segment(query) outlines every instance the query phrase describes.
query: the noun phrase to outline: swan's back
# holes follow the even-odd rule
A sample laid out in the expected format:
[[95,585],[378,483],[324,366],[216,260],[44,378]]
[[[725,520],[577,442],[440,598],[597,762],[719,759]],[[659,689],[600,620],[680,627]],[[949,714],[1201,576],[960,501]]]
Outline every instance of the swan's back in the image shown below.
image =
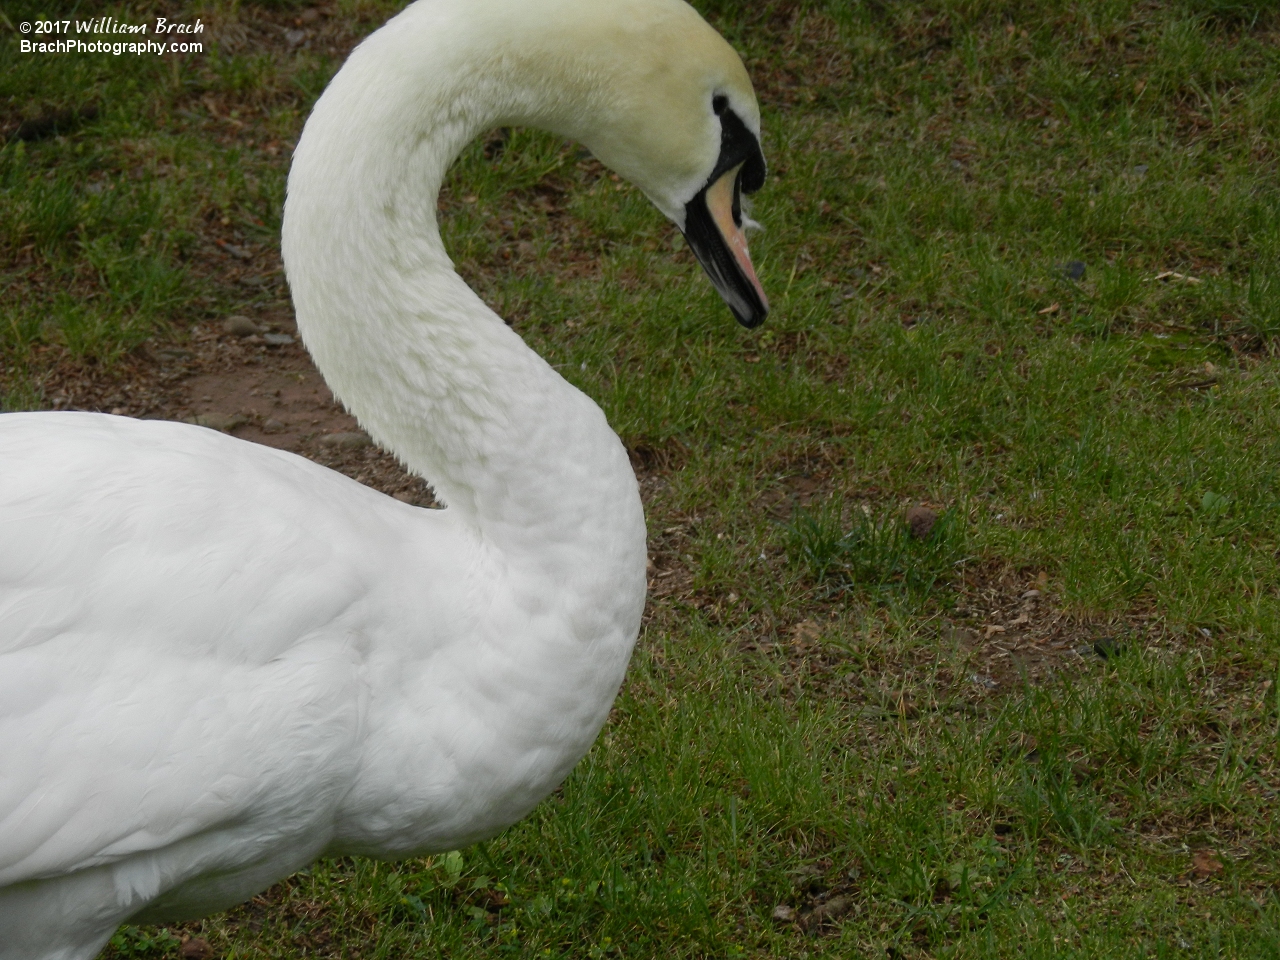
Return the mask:
[[253,662],[280,654],[270,638],[309,630],[309,621],[282,620],[309,610],[312,625],[330,623],[371,584],[361,582],[362,567],[382,574],[397,554],[413,548],[417,529],[447,525],[445,515],[410,507],[295,455],[182,424],[89,414],[59,414],[55,433],[47,416],[10,414],[0,418],[0,511],[4,526],[0,579],[5,606],[0,609],[0,653],[57,636],[92,634],[99,622],[118,624],[134,612],[138,633],[130,642],[140,645],[153,633],[165,651],[197,654],[209,650]]
[[[232,821],[271,820],[275,831],[311,817],[316,807],[334,803],[324,784],[347,788],[356,769],[364,697],[362,666],[370,638],[370,611],[403,585],[374,581],[414,560],[425,582],[417,597],[444,616],[450,606],[429,596],[431,573],[408,531],[433,526],[446,555],[454,541],[442,512],[412,508],[293,455],[184,425],[84,414],[61,415],[52,437],[47,416],[11,414],[0,417],[0,768],[0,884],[113,862]],[[295,797],[293,786],[304,783],[320,787]]]

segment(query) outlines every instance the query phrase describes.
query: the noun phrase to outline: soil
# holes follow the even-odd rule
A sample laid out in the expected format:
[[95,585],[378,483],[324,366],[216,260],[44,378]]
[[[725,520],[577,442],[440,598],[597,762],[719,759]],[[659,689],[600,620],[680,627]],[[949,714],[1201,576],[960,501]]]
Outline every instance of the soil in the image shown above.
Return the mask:
[[395,458],[378,448],[361,432],[356,419],[337,402],[299,340],[291,317],[277,311],[273,319],[255,321],[261,332],[244,336],[228,331],[226,321],[197,324],[189,330],[189,339],[179,343],[152,343],[108,369],[67,363],[56,366],[43,383],[55,409],[81,409],[149,419],[181,420],[302,455],[406,502],[430,507],[434,502],[428,484],[406,471]]

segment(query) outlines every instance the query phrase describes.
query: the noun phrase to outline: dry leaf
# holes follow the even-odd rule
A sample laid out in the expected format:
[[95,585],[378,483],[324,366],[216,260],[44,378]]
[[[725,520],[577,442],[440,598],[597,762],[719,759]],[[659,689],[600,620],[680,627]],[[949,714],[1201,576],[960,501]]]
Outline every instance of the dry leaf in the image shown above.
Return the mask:
[[1060,310],[1060,305],[1058,302],[1054,302],[1049,306],[1038,311],[1038,315],[1055,314]]
[[1215,851],[1205,848],[1194,852],[1192,862],[1192,875],[1198,879],[1205,879],[1215,876],[1224,870],[1223,864]]
[[795,624],[791,629],[792,638],[801,643],[810,643],[816,641],[820,634],[821,629],[818,623],[812,620],[808,620]]

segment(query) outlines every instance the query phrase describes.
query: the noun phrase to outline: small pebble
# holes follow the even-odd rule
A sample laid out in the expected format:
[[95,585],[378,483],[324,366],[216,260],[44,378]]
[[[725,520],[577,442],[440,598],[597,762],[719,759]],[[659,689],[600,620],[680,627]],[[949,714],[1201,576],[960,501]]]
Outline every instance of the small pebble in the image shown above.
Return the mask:
[[247,317],[239,315],[227,317],[223,325],[225,331],[230,334],[241,337],[245,337],[260,333],[261,329],[254,321]]
[[237,259],[246,260],[252,259],[253,255],[251,251],[243,247],[223,241],[216,241],[219,247],[224,251]]
[[838,919],[850,912],[852,905],[848,898],[838,896],[814,907],[811,916],[814,921],[818,922]]
[[329,434],[321,437],[320,441],[322,445],[345,450],[356,450],[370,445],[372,441],[367,434],[359,431],[353,432],[341,432]]
[[262,428],[265,433],[279,433],[286,429],[286,425],[277,419],[273,418],[268,418],[263,424]]
[[1029,589],[1021,595],[1021,599],[1035,599],[1041,597],[1041,591],[1038,589]]
[[1061,271],[1064,278],[1073,281],[1079,281],[1084,278],[1086,270],[1086,264],[1078,260],[1072,260],[1059,265]]
[[912,537],[918,540],[926,540],[932,532],[937,520],[937,513],[928,507],[917,505],[908,509],[905,519]]
[[294,339],[290,334],[274,333],[268,333],[263,335],[263,339],[268,345],[277,346],[282,346],[294,343]]
[[784,904],[779,904],[773,909],[772,914],[773,919],[782,922],[789,922],[793,920],[795,916],[795,910],[791,906]]
[[1123,647],[1112,637],[1103,637],[1093,643],[1093,650],[1101,659],[1111,659],[1123,652]]
[[248,422],[248,418],[242,414],[205,413],[197,415],[187,420],[187,422],[223,432],[228,432]]

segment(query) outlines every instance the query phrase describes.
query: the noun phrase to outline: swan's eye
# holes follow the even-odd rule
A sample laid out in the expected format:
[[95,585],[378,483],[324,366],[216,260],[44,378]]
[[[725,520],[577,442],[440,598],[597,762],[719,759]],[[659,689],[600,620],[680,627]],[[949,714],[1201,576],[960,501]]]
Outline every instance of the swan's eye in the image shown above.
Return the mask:
[[714,113],[718,116],[723,114],[728,106],[728,100],[726,96],[722,95],[717,95],[713,97],[712,105]]

